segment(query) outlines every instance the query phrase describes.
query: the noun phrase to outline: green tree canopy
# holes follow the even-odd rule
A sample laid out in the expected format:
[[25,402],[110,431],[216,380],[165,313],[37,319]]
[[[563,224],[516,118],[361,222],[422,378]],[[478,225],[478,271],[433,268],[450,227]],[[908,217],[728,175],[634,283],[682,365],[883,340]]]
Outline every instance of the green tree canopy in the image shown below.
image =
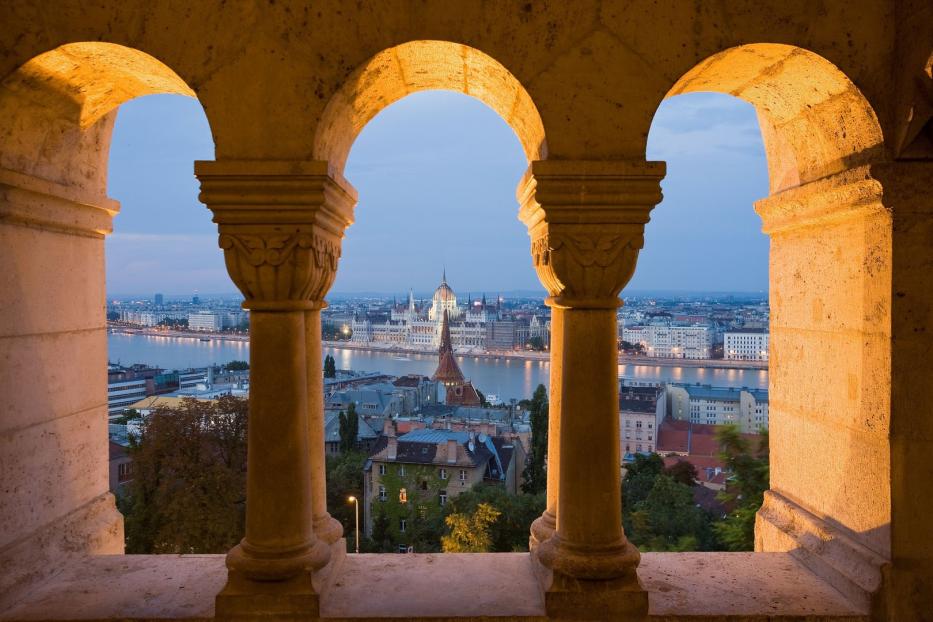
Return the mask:
[[245,524],[246,437],[248,405],[246,400],[230,396],[223,396],[212,402],[185,398],[177,408],[158,408],[141,422],[139,437],[131,437],[129,453],[133,461],[134,475],[125,494],[119,500],[119,506],[125,517],[126,549],[128,553],[222,553],[234,546],[243,536]]
[[336,378],[336,365],[334,357],[328,354],[325,357],[323,365],[323,370],[324,378]]
[[770,486],[769,457],[769,439],[767,431],[763,429],[758,438],[757,447],[752,448],[749,440],[741,434],[737,426],[724,426],[716,433],[720,447],[719,458],[725,463],[727,471],[731,472],[725,488],[718,496],[719,500],[733,509],[728,516],[715,526],[719,538],[728,550],[739,551],[754,550],[754,529],[755,517],[763,502],[763,494]]
[[536,494],[546,490],[546,466],[548,439],[549,407],[547,396],[547,391],[543,384],[539,384],[535,391],[529,404],[531,431],[531,447],[523,474],[522,491],[528,494]]
[[340,439],[340,449],[342,453],[349,453],[355,449],[359,430],[359,418],[356,412],[356,408],[354,403],[351,401],[345,414],[343,410],[338,413],[338,420]]

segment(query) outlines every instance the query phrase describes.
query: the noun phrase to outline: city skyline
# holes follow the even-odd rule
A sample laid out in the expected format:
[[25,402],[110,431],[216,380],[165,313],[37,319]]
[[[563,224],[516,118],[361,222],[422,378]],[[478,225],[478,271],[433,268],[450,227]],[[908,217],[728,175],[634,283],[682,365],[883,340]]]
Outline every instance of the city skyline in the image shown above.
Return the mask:
[[[413,288],[429,291],[443,265],[450,269],[461,291],[518,291],[544,294],[531,266],[526,229],[517,219],[514,187],[527,165],[517,140],[508,125],[483,103],[463,95],[443,92],[416,93],[387,108],[363,130],[352,149],[345,174],[361,193],[355,223],[347,232],[333,296],[390,294]],[[653,212],[639,266],[627,293],[644,291],[753,293],[767,290],[767,243],[750,203],[767,194],[767,173],[754,109],[742,101],[722,95],[696,94],[669,99],[659,108],[648,142],[648,157],[668,161],[664,201]],[[119,112],[111,155],[110,194],[124,205],[107,244],[108,296],[148,296],[157,291],[171,295],[199,291],[206,295],[236,293],[225,269],[209,211],[197,201],[198,185],[190,170],[193,159],[213,159],[209,127],[197,101],[176,96],[154,96],[128,102]]]

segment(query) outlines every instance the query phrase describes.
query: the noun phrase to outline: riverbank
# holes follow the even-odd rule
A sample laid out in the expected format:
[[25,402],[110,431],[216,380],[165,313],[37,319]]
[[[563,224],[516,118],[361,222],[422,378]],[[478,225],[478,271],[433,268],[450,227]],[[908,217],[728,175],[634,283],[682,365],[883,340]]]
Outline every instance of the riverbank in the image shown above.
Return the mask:
[[[672,359],[620,354],[617,361],[621,365],[636,365],[646,367],[673,367],[750,370],[768,370],[768,362],[752,361],[738,361],[719,359]],[[404,355],[409,354],[430,355],[437,354],[435,349],[420,349],[391,346],[376,346],[369,344],[361,344],[344,341],[323,341],[323,347],[377,353]],[[457,356],[491,360],[550,361],[550,352],[520,351],[480,351],[468,350],[456,352]]]
[[[768,370],[768,362],[750,361],[736,361],[720,359],[672,359],[620,354],[617,361],[621,365],[636,365],[646,367],[669,367],[750,370]],[[141,335],[148,336],[190,339],[200,341],[208,341],[212,340],[248,343],[250,336],[242,334],[131,327],[109,324],[107,329],[114,334]],[[347,341],[322,341],[324,347],[365,352],[398,355],[436,355],[436,349],[426,349],[406,348],[389,345],[360,344]],[[511,361],[532,361],[549,362],[550,352],[518,351],[495,351],[467,350],[457,352],[457,356],[488,360]]]
[[222,333],[203,331],[191,331],[171,329],[167,329],[125,326],[108,323],[108,331],[112,334],[142,335],[146,336],[180,338],[199,340],[215,340],[241,342],[249,342],[249,334]]

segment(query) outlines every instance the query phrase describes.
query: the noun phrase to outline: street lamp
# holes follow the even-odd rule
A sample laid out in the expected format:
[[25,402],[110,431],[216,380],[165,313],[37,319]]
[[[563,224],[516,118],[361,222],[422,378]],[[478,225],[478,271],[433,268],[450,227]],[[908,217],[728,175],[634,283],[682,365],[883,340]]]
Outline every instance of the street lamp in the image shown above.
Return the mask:
[[347,501],[354,503],[355,507],[355,553],[359,554],[360,551],[359,546],[359,504],[358,499],[354,496],[349,496]]

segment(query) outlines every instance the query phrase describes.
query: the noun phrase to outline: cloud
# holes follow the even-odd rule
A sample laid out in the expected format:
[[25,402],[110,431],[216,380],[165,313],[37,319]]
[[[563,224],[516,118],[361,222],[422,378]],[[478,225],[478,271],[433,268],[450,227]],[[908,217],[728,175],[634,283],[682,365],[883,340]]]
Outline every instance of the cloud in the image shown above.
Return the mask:
[[648,158],[669,159],[686,157],[695,158],[748,156],[764,158],[760,130],[755,109],[749,104],[736,98],[720,94],[700,93],[666,99],[659,108],[652,124],[648,139]]

